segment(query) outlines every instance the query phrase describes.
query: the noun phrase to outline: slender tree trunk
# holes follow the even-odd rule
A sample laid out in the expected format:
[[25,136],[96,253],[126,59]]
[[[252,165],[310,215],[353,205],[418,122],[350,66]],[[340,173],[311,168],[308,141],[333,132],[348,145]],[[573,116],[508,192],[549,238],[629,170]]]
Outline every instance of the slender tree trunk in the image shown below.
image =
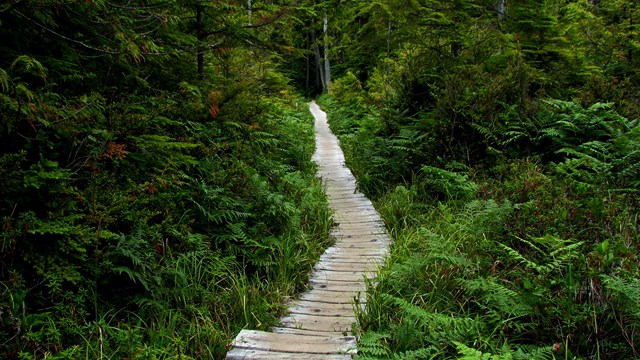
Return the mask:
[[626,9],[629,15],[629,28],[628,33],[629,31],[628,39],[629,41],[627,46],[628,58],[628,62],[632,67],[634,64],[634,57],[633,46],[632,46],[634,30],[635,25],[634,23],[635,7],[635,2],[631,2],[631,8],[627,7]]
[[326,85],[323,66],[321,57],[320,50],[314,31],[311,32],[312,36],[312,43],[314,47],[315,59],[316,63],[316,67],[319,79],[320,84],[324,92],[325,90],[326,92]]
[[505,12],[505,6],[506,0],[498,0],[498,2],[496,6],[496,10],[498,15],[498,19],[501,20],[504,18]]
[[391,20],[388,21],[387,41],[387,58],[391,57],[390,56],[391,51],[391,47],[392,29]]
[[[310,66],[311,61],[310,60],[310,55],[306,55],[305,57],[306,63],[306,72],[305,89],[308,93],[309,92],[310,86],[310,76],[311,68],[310,70],[311,64]],[[309,32],[307,32],[306,40],[307,42],[307,48],[311,47],[310,46],[310,38],[311,36]]]
[[325,74],[324,79],[324,88],[327,93],[331,92],[330,91],[331,72],[330,67],[328,52],[329,52],[328,35],[328,18],[325,12],[324,19],[323,29],[324,35],[324,70]]
[[203,13],[202,15],[203,10],[200,5],[196,4],[196,36],[198,41],[197,52],[197,74],[198,80],[204,80],[204,48],[202,44],[203,38],[203,26],[202,19]]

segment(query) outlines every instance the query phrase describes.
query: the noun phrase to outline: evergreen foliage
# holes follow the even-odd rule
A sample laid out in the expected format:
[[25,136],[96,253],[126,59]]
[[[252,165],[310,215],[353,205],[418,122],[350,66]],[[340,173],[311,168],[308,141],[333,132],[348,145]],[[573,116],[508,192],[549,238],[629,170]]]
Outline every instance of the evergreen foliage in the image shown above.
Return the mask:
[[[337,46],[346,60],[335,68],[333,93],[320,99],[329,111],[329,122],[338,135],[360,189],[377,200],[378,208],[395,240],[385,269],[380,272],[377,284],[369,284],[366,308],[358,312],[361,358],[488,359],[613,359],[638,357],[636,284],[639,241],[637,167],[638,125],[636,29],[637,6],[615,0],[542,2],[520,1],[436,1],[400,3],[387,1],[365,4],[360,17],[347,10]],[[412,14],[402,18],[403,9],[411,9]],[[348,22],[360,24],[349,31]],[[366,31],[369,38],[355,36]]]
[[126,358],[221,358],[231,337],[242,327],[267,328],[278,315],[281,301],[303,287],[307,272],[327,241],[331,219],[319,181],[314,178],[312,123],[297,92],[331,91],[321,97],[361,190],[374,198],[395,240],[388,264],[368,290],[366,308],[357,310],[361,358],[563,359],[639,358],[638,212],[640,184],[638,4],[624,0],[564,1],[503,0],[351,1],[229,1],[223,2],[22,0],[0,6],[0,357],[25,359]]
[[281,71],[284,44],[273,40],[291,6],[286,4],[254,1],[251,9],[246,2],[98,1],[72,2],[29,0],[0,4],[0,186],[0,358],[41,359],[114,358],[149,359],[154,358],[209,359],[223,356],[230,341],[242,327],[266,328],[276,320],[285,299],[303,288],[308,272],[329,239],[330,213],[311,158],[313,150],[313,124],[305,104]]

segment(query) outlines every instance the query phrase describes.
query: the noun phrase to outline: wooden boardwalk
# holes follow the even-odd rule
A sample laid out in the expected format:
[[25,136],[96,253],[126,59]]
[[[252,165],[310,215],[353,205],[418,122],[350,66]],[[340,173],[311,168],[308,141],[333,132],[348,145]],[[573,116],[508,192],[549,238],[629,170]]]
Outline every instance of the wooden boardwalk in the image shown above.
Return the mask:
[[344,164],[344,157],[337,139],[328,126],[325,113],[312,101],[310,109],[315,118],[316,140],[316,150],[313,159],[319,166],[318,176],[322,178],[326,188],[330,206],[334,211],[334,218],[339,224],[332,232],[336,239],[336,244],[325,251],[310,278],[311,289],[303,293],[300,298],[290,304],[287,315],[281,319],[281,326],[272,328],[272,332],[244,330],[239,333],[232,344],[233,348],[227,354],[226,359],[350,359],[355,352],[356,339],[350,335],[354,319],[353,301],[357,295],[364,303],[364,277],[373,278],[387,253],[389,241],[379,216],[369,200],[362,194],[356,191],[355,179],[350,171]]

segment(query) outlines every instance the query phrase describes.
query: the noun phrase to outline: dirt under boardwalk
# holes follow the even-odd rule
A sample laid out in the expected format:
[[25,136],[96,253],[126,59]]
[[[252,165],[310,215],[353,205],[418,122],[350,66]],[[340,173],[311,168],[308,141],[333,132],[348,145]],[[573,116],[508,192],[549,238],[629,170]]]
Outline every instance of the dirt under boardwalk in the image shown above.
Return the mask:
[[364,277],[373,278],[377,267],[381,264],[388,250],[389,239],[384,230],[379,216],[369,200],[362,194],[356,191],[355,180],[351,172],[344,164],[344,156],[337,139],[328,127],[326,115],[315,102],[310,102],[310,109],[315,119],[316,149],[313,159],[319,166],[318,174],[323,180],[334,216],[339,225],[332,231],[337,242],[324,253],[310,278],[311,289],[304,293],[288,307],[288,315],[281,319],[281,326],[274,328],[269,332],[250,330],[242,330],[233,342],[233,348],[227,354],[227,359],[350,359],[355,350],[355,338],[350,335],[354,320],[353,301],[356,295],[363,297]]

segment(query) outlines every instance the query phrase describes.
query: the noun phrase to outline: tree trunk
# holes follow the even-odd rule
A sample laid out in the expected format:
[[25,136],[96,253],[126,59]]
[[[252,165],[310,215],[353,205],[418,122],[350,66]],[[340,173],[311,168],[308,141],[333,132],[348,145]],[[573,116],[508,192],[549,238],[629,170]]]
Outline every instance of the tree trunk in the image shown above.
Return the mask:
[[[305,87],[305,91],[309,92],[310,88],[310,80],[311,66],[310,55],[307,54],[305,57],[306,63],[306,74]],[[311,36],[309,32],[307,32],[306,40],[307,44],[306,48],[309,48],[310,38]]]
[[388,22],[387,41],[387,58],[389,58],[390,57],[391,49],[392,28],[391,20],[390,18]]
[[312,43],[314,47],[315,59],[316,63],[316,67],[319,79],[320,84],[324,92],[325,90],[326,92],[326,84],[323,65],[320,52],[320,49],[315,36],[315,32],[313,31],[311,32],[312,36]]
[[198,41],[197,52],[197,74],[198,80],[204,80],[204,48],[202,45],[203,37],[203,33],[202,14],[203,10],[201,6],[196,4],[196,36]]
[[330,91],[330,87],[331,75],[329,59],[328,54],[329,49],[328,38],[328,18],[325,12],[323,30],[324,34],[324,70],[325,74],[324,79],[324,88],[327,93],[331,92]]
[[498,19],[501,20],[504,18],[505,12],[505,4],[506,0],[498,0],[498,2],[496,6],[496,10],[498,15]]

